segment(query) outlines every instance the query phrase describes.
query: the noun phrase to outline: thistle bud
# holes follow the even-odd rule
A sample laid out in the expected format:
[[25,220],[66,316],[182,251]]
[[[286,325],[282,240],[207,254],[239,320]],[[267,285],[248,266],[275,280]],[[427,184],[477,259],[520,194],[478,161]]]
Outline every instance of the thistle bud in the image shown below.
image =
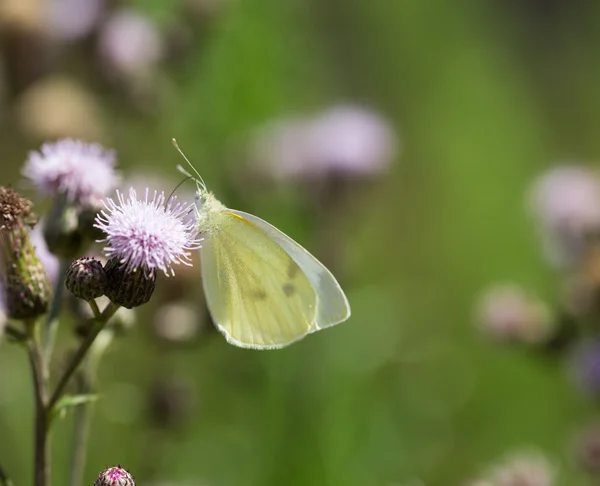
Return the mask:
[[72,263],[66,274],[66,279],[65,284],[68,290],[76,297],[88,301],[104,295],[107,283],[107,278],[106,273],[100,262],[90,257],[82,257]]
[[105,237],[105,233],[101,230],[95,227],[95,221],[98,214],[103,207],[100,198],[93,198],[80,208],[78,214],[78,232],[86,238],[94,241],[99,240]]
[[122,265],[118,259],[112,257],[105,266],[107,278],[107,285],[105,294],[113,303],[129,309],[139,306],[149,301],[154,291],[156,282],[156,273],[149,274],[141,269],[133,271]]
[[36,222],[35,216],[31,210],[32,203],[13,190],[8,188],[0,187],[0,273],[5,291],[6,305],[6,313],[9,318],[22,320],[27,319],[33,319],[45,313],[48,307],[51,293],[51,283],[42,264],[39,260],[30,239],[29,230]]
[[93,486],[135,486],[135,481],[131,474],[119,465],[105,469],[98,476]]

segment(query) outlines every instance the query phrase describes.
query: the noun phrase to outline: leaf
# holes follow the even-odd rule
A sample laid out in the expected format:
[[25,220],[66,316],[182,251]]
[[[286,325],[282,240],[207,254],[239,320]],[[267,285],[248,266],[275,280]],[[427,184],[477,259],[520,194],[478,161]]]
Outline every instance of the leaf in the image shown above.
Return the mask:
[[81,394],[77,395],[67,395],[61,398],[57,403],[52,413],[58,415],[62,418],[64,418],[68,409],[74,407],[84,405],[96,401],[100,398],[98,394]]

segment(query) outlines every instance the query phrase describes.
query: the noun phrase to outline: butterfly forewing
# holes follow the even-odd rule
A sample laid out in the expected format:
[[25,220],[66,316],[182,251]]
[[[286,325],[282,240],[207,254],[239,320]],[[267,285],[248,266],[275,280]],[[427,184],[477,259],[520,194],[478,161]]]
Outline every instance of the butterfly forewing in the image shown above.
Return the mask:
[[328,269],[303,247],[285,234],[267,222],[251,214],[235,210],[229,211],[250,222],[265,233],[271,241],[276,242],[295,262],[307,277],[315,290],[317,295],[317,311],[315,321],[316,326],[310,331],[312,332],[340,323],[348,319],[351,313],[348,301],[343,291],[335,278]]
[[214,230],[206,239],[201,250],[203,280],[208,306],[215,324],[231,343],[245,347],[263,349],[282,347],[299,339],[316,329],[315,319],[317,307],[317,297],[312,285],[305,273],[291,256],[251,221],[241,215],[225,209],[218,214]]

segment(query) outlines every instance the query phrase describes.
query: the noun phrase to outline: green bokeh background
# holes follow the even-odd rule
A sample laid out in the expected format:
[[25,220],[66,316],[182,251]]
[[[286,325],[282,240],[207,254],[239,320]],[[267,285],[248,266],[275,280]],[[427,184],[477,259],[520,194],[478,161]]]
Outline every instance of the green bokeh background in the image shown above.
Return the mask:
[[[565,370],[551,361],[516,350],[494,348],[480,339],[472,323],[472,306],[479,290],[493,281],[516,280],[554,301],[556,278],[544,263],[523,200],[532,178],[554,163],[567,159],[594,161],[600,159],[600,62],[600,3],[579,1],[310,0],[230,0],[186,62],[166,67],[165,103],[156,115],[141,115],[104,92],[103,113],[112,128],[106,143],[118,150],[120,167],[172,171],[180,161],[169,141],[174,135],[223,202],[260,215],[317,253],[311,220],[298,202],[274,190],[257,196],[253,189],[227,182],[243,171],[232,147],[252,129],[274,117],[291,112],[314,111],[344,100],[368,105],[390,117],[401,136],[403,149],[389,176],[356,192],[335,221],[347,257],[342,279],[354,311],[350,321],[278,352],[257,352],[234,348],[214,333],[198,346],[165,352],[143,330],[151,312],[142,310],[138,327],[112,348],[101,366],[99,384],[103,399],[95,408],[86,478],[88,485],[105,465],[123,464],[145,485],[148,460],[156,461],[159,481],[197,485],[409,485],[418,478],[428,485],[458,485],[507,452],[529,446],[543,450],[561,466],[564,485],[588,484],[573,465],[571,446],[574,432],[594,417],[594,408],[568,381]],[[26,360],[21,351],[4,343],[0,349],[0,460],[12,474],[17,486],[30,482],[32,399]],[[145,387],[156,373],[166,369],[192,381],[196,404],[183,430],[161,436],[149,429],[143,403]],[[19,166],[37,142],[18,132],[7,110],[0,129],[1,184],[20,185]],[[69,417],[54,428],[53,484],[64,484],[72,422]],[[181,1],[139,0],[135,3],[165,27],[175,21]]]

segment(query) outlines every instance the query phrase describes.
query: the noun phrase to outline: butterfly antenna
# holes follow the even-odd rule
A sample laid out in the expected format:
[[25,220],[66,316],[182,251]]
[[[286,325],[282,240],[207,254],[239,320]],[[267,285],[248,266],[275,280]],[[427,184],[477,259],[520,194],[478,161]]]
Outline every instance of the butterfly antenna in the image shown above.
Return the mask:
[[206,191],[206,185],[202,177],[195,167],[194,167],[186,156],[179,147],[177,142],[174,137],[172,140],[173,145],[187,163],[192,170],[196,176],[191,175],[184,170],[182,166],[178,166],[178,170],[187,176],[193,179],[201,186],[204,191]]
[[194,177],[190,174],[184,174],[187,176],[182,181],[178,183],[170,194],[167,200],[165,205],[167,206],[173,197],[178,188],[189,179],[194,179]]

